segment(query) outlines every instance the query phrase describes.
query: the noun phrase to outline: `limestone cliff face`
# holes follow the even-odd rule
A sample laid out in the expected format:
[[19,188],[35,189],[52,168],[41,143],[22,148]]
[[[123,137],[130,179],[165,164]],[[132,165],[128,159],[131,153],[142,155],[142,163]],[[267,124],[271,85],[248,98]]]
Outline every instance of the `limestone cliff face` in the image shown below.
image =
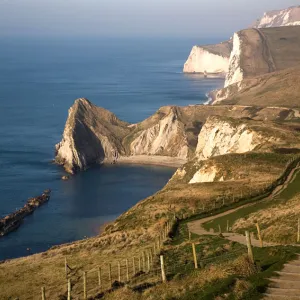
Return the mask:
[[225,119],[221,117],[210,117],[206,122],[199,135],[197,148],[196,151],[196,155],[200,160],[204,160],[214,156],[222,155],[232,153],[243,153],[254,150],[257,147],[275,140],[275,138],[266,134],[261,131],[257,131],[241,121],[230,119]]
[[231,52],[232,45],[231,41],[227,41],[229,42],[225,42],[218,44],[214,45],[200,46],[195,46],[193,47],[189,56],[185,64],[184,65],[183,72],[188,73],[197,73],[218,74],[223,76],[227,73],[228,69],[230,52]]
[[177,157],[183,158],[187,158],[189,149],[186,135],[184,129],[184,124],[179,120],[177,112],[175,108],[170,108],[166,115],[165,115],[155,124],[146,129],[138,131],[134,136],[133,140],[130,144],[130,155],[161,155]]
[[122,137],[129,133],[128,124],[119,120],[114,114],[102,108],[93,105],[86,99],[82,98],[76,100],[74,104],[69,110],[68,118],[65,127],[62,141],[56,145],[56,154],[55,161],[59,164],[63,165],[66,171],[70,173],[85,169],[89,166],[96,163],[101,163],[107,160],[111,160],[120,155],[124,154],[124,149],[121,142]]
[[291,26],[300,25],[300,6],[294,6],[296,7],[291,7],[286,9],[273,11],[265,12],[262,18],[257,21],[254,26],[254,27],[259,28],[276,27],[285,26]]
[[226,87],[236,82],[242,81],[244,77],[244,75],[243,71],[241,67],[241,54],[242,42],[238,33],[235,33],[233,37],[233,47],[232,51],[230,55],[228,71],[225,82],[224,87]]
[[[226,116],[237,119],[244,118],[269,121],[276,120],[293,120],[296,116],[293,110],[278,108],[257,108],[237,106],[188,106],[184,107],[170,106],[162,107],[154,114],[145,120],[137,124],[129,124],[120,120],[112,113],[94,105],[86,99],[78,99],[70,109],[63,135],[62,141],[56,145],[56,156],[55,161],[59,164],[63,165],[67,172],[73,173],[85,169],[94,164],[99,164],[107,162],[125,162],[130,160],[159,162],[159,155],[166,163],[166,157],[179,165],[194,157],[197,148],[197,157],[201,152],[208,157],[207,152],[220,153],[228,151],[243,151],[243,146],[247,152],[254,144],[255,139],[249,144],[247,140],[252,131],[248,130],[249,134],[243,133],[238,139],[241,144],[239,150],[235,149],[236,143],[230,149],[230,139],[235,138],[234,125],[227,125],[236,123],[239,121],[221,122],[215,116],[216,124],[209,117],[213,115],[218,116]],[[207,147],[211,147],[211,134],[207,133],[210,125],[211,132],[216,125],[224,133],[224,139],[216,134],[214,150],[209,150],[203,146],[203,151],[199,151],[201,143],[205,143],[200,137],[210,136]],[[226,126],[231,128],[226,131]],[[199,135],[201,129],[202,135]]]
[[205,166],[205,165],[199,169],[193,176],[191,180],[189,182],[190,184],[195,183],[213,182],[216,181],[224,181],[224,177],[219,175],[220,173],[216,166]]
[[257,28],[243,30],[234,34],[233,41],[233,49],[230,56],[229,63],[229,69],[226,78],[225,87],[243,80],[247,78],[252,78],[256,76],[260,76],[293,67],[300,63],[300,26],[292,26],[290,27],[269,28],[255,29]]
[[[186,183],[191,184],[199,183],[227,181],[234,180],[242,180],[248,177],[249,167],[256,166],[259,173],[259,167],[256,162],[258,158],[263,160],[274,151],[275,148],[288,147],[293,148],[298,146],[298,133],[291,131],[288,127],[284,128],[280,127],[273,123],[268,123],[246,119],[235,119],[218,116],[212,116],[207,119],[199,135],[197,148],[195,152],[194,158],[177,170],[169,182],[170,185]],[[239,155],[241,154],[246,155],[254,162],[239,168],[241,170],[236,170],[235,160],[242,161],[244,156]]]

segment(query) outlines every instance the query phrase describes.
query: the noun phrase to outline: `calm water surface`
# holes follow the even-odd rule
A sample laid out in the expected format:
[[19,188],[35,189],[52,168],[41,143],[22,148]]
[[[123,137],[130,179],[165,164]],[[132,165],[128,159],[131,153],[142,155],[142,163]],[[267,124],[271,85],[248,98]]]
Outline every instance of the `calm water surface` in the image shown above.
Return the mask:
[[67,182],[63,182],[59,179],[64,173],[61,168],[51,163],[54,156],[54,145],[60,141],[68,110],[76,98],[85,97],[97,105],[104,107],[112,111],[120,118],[129,122],[138,122],[154,113],[160,106],[173,104],[178,105],[198,104],[207,101],[205,94],[212,89],[223,86],[223,79],[203,79],[196,75],[185,75],[180,71],[194,41],[188,40],[153,40],[137,39],[131,40],[93,39],[60,39],[0,39],[0,215],[3,216],[23,206],[28,197],[40,194],[46,188],[52,188],[52,194],[50,202],[36,211],[32,216],[28,217],[19,229],[4,238],[0,239],[0,259],[22,256],[28,254],[26,248],[31,248],[31,252],[43,251],[54,245],[97,234],[101,225],[108,221],[112,220],[140,200],[152,194],[164,186],[173,173],[175,169],[149,166],[120,166],[96,167],[77,175]]

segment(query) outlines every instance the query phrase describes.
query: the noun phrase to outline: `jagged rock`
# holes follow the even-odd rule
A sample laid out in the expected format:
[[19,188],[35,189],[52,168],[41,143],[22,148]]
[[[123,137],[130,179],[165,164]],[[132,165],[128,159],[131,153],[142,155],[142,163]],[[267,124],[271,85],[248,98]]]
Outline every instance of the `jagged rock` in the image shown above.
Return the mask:
[[196,151],[196,155],[200,160],[209,158],[213,156],[222,155],[230,153],[243,153],[254,150],[258,146],[272,141],[274,143],[276,142],[276,138],[265,131],[260,130],[256,130],[250,126],[244,121],[235,120],[227,118],[213,116],[208,119],[204,125],[199,135],[197,148]]
[[65,127],[62,141],[56,145],[56,162],[64,166],[65,170],[70,173],[83,170],[94,164],[124,162],[147,163],[164,164],[171,165],[181,165],[194,155],[197,146],[199,133],[207,118],[212,115],[226,115],[233,118],[253,118],[257,120],[283,120],[287,118],[292,119],[286,113],[282,114],[287,109],[275,108],[258,108],[254,109],[250,107],[214,106],[190,106],[184,107],[168,106],[160,108],[155,114],[140,123],[131,125],[116,118],[114,114],[102,108],[97,107],[85,99],[78,99],[70,109],[68,118]]
[[43,194],[37,197],[31,198],[29,199],[23,207],[15,212],[8,215],[1,219],[0,220],[0,236],[3,236],[17,229],[22,223],[24,218],[29,215],[33,213],[38,207],[49,201],[50,197],[51,190],[45,190]]
[[94,105],[86,99],[80,98],[75,101],[74,105],[70,108],[68,118],[65,127],[62,141],[56,145],[56,163],[63,165],[66,171],[70,173],[74,173],[78,170],[83,170],[92,164],[97,163],[102,163],[105,161],[114,161],[120,155],[125,153],[121,142],[123,137],[129,133],[128,123],[121,121],[112,113],[104,109]]
[[[165,111],[165,113],[160,120],[159,120],[152,126],[143,130],[140,130],[134,137],[130,145],[130,154],[133,155],[161,155],[172,156],[183,158],[187,158],[189,149],[187,138],[184,128],[184,124],[179,118],[177,109],[175,107],[171,107]],[[145,123],[151,123],[151,120],[146,120]],[[142,128],[144,124],[142,122],[141,126]]]

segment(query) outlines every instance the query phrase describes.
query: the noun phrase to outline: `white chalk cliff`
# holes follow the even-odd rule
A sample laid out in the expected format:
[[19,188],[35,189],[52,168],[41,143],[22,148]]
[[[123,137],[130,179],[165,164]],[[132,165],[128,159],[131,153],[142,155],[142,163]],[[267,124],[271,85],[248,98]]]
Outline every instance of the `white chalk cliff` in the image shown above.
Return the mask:
[[[187,139],[184,130],[184,125],[178,120],[177,109],[171,108],[168,114],[160,120],[154,125],[148,128],[137,133],[134,138],[130,145],[130,155],[161,155],[174,156],[182,158],[187,158],[189,149]],[[175,144],[178,147],[174,147]]]
[[229,60],[230,53],[232,45],[230,40],[229,42],[224,42],[216,45],[198,46],[193,47],[189,56],[185,64],[184,65],[183,72],[188,73],[198,73],[215,74],[219,74],[225,76],[228,70]]
[[105,161],[112,161],[117,157],[125,153],[125,151],[120,141],[122,137],[129,133],[128,124],[119,120],[114,114],[102,108],[95,106],[86,99],[81,98],[76,100],[74,104],[69,110],[68,118],[64,130],[62,141],[56,145],[56,163],[63,165],[66,171],[70,173],[85,169],[92,164],[97,163],[101,163]]
[[224,119],[221,117],[217,117],[213,116],[208,119],[204,125],[198,137],[198,143],[196,151],[196,155],[200,160],[204,160],[214,156],[222,155],[230,153],[243,153],[254,150],[259,145],[274,140],[272,136],[268,137],[259,132],[255,131],[244,123],[243,122],[230,119]]
[[233,47],[230,56],[229,62],[228,73],[226,74],[226,78],[225,82],[224,87],[226,87],[234,83],[242,81],[244,77],[244,74],[242,69],[241,66],[242,41],[238,33],[235,33],[233,37]]
[[[147,156],[157,162],[160,156],[162,161],[171,158],[181,164],[194,157],[196,150],[197,156],[204,158],[220,153],[234,151],[238,152],[251,150],[257,143],[250,129],[238,136],[243,127],[236,133],[233,121],[221,121],[216,117],[208,118],[212,115],[227,116],[234,118],[254,118],[258,120],[283,120],[289,116],[279,108],[271,111],[267,108],[253,110],[247,107],[215,106],[190,106],[184,107],[168,106],[160,108],[157,112],[145,120],[137,124],[131,124],[121,121],[112,113],[100,107],[94,105],[86,99],[82,98],[76,100],[73,106],[69,109],[69,113],[64,130],[61,142],[56,145],[56,163],[63,165],[67,172],[72,173],[86,169],[95,164],[124,162],[129,160],[140,159]],[[220,129],[220,133],[213,130],[214,126]],[[215,139],[211,137],[215,133]],[[207,133],[210,128],[211,133]],[[204,148],[203,143],[207,144]]]
[[278,27],[285,26],[293,26],[300,25],[300,6],[294,6],[296,7],[292,7],[285,9],[281,10],[277,10],[266,12],[264,13],[263,17],[256,22],[254,26],[256,28]]

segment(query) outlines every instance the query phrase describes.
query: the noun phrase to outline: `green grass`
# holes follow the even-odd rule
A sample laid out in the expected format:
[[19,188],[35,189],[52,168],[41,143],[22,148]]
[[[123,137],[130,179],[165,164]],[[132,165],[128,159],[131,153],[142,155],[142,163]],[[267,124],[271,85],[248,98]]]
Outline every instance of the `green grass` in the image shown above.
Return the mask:
[[[226,278],[222,280],[216,280],[196,289],[190,290],[180,299],[213,299],[218,296],[227,295],[226,299],[237,299],[234,289],[237,280],[241,280],[245,281],[249,284],[249,288],[244,291],[242,299],[249,300],[261,299],[269,283],[269,278],[277,275],[274,272],[282,269],[284,263],[288,262],[296,257],[295,253],[299,251],[298,247],[288,246],[277,246],[275,247],[253,248],[255,263],[258,269],[256,274],[249,276],[244,276],[240,274],[230,275]],[[206,235],[201,237],[193,233],[191,237],[191,242],[200,242],[196,247],[199,265],[201,261],[210,263],[203,264],[202,267],[213,265],[217,265],[226,261],[231,262],[247,252],[246,247],[237,243],[230,242],[222,237]],[[195,276],[197,271],[193,269],[192,249],[190,244],[185,243],[188,239],[188,235],[187,222],[185,221],[179,224],[176,236],[173,239],[169,244],[175,246],[164,253],[167,264],[179,265],[185,261],[188,267],[180,267],[173,269],[172,277],[176,280],[178,278],[183,278],[186,276]],[[219,250],[226,245],[232,245],[226,254]],[[205,258],[201,257],[201,253],[208,248],[209,255]]]
[[222,231],[225,231],[227,226],[227,220],[229,223],[230,228],[238,219],[246,217],[253,213],[270,208],[271,207],[278,204],[282,204],[286,202],[296,195],[296,194],[300,192],[300,184],[299,186],[300,178],[300,170],[296,174],[294,179],[275,199],[265,200],[261,202],[253,204],[253,205],[238,209],[238,210],[228,215],[217,218],[202,225],[208,232],[211,228],[216,231],[220,230],[218,229],[220,224]]

